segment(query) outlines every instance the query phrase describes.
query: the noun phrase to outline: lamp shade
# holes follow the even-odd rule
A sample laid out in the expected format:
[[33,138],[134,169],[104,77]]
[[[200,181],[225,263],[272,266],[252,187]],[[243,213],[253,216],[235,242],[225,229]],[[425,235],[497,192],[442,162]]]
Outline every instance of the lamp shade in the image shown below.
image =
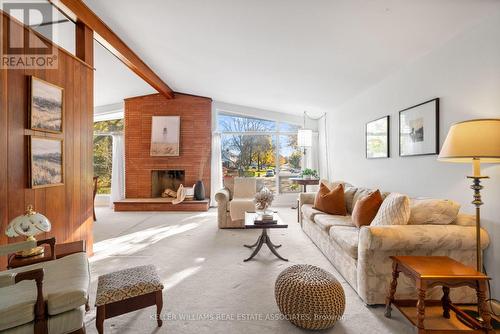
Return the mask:
[[297,145],[300,147],[311,147],[312,145],[312,134],[313,136],[312,130],[308,129],[300,129],[299,131],[298,129]]
[[481,163],[500,163],[500,119],[479,119],[456,123],[451,126],[439,155],[438,160],[462,163],[471,163],[473,159],[480,159]]
[[51,224],[49,220],[43,215],[34,211],[32,206],[28,206],[25,214],[17,217],[12,220],[9,224],[5,232],[8,237],[14,237],[21,236],[32,237],[38,234],[45,232],[49,232],[51,229]]

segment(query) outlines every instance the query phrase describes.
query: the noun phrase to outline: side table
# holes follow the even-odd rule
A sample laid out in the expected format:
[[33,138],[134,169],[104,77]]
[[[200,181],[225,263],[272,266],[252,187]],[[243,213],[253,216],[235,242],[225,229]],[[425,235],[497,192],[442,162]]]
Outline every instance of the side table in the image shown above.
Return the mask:
[[[417,327],[419,334],[430,333],[443,333],[443,330],[434,330],[425,327],[425,299],[427,289],[437,286],[442,286],[443,294],[441,301],[444,318],[450,319],[450,310],[461,316],[471,328],[470,330],[453,330],[452,333],[494,333],[491,324],[491,315],[486,307],[486,285],[489,277],[471,267],[462,264],[446,256],[391,256],[393,263],[393,270],[390,290],[386,299],[385,317],[391,318],[391,305],[395,305],[412,324]],[[479,322],[464,312],[452,303],[449,296],[450,288],[454,288],[467,286],[476,290],[478,302],[478,310],[483,321]],[[418,295],[417,301],[407,300],[394,300],[397,284],[400,271],[414,281]],[[416,320],[402,308],[416,305],[417,314]],[[428,301],[427,303],[435,305],[437,301]]]
[[[307,193],[307,186],[310,185],[318,185],[320,181],[319,179],[306,179],[299,177],[293,177],[295,178],[290,178],[293,184],[297,184],[302,185],[303,189],[303,193]],[[301,221],[300,220],[300,213],[299,202],[297,199],[297,205],[296,207],[292,207],[292,209],[297,209],[297,222]]]
[[13,254],[9,255],[8,260],[7,268],[12,269],[46,261],[57,259],[76,253],[86,251],[86,244],[84,240],[59,244],[55,243],[55,238],[50,239],[38,241],[39,245],[43,243],[49,243],[50,245],[45,245],[44,253],[36,256],[28,257],[17,257]]

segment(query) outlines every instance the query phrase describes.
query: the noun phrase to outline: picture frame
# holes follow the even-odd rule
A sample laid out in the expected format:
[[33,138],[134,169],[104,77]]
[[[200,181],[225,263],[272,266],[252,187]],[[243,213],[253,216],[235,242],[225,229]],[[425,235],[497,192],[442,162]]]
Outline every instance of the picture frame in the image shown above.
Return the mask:
[[64,119],[64,88],[63,88],[34,76],[30,76],[29,84],[30,88],[29,115],[29,126],[31,130],[53,133],[63,133]]
[[173,156],[180,156],[180,116],[152,116],[151,137],[150,156],[164,157]]
[[365,153],[367,159],[381,159],[390,157],[390,116],[388,115],[369,122],[365,124]]
[[399,111],[399,156],[402,157],[416,156],[435,155],[439,154],[439,98],[432,99]]
[[64,140],[61,138],[56,138],[31,135],[29,142],[29,186],[33,189],[59,186],[64,185]]

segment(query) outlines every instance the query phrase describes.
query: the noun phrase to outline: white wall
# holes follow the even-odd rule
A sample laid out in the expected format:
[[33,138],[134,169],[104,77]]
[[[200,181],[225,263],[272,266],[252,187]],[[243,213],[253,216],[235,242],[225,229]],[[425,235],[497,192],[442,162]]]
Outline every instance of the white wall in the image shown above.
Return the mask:
[[[443,45],[328,114],[328,127],[330,163],[330,177],[346,180],[356,185],[379,187],[385,191],[398,191],[414,196],[425,196],[454,199],[462,204],[462,211],[473,213],[472,191],[469,187],[470,181],[464,177],[470,174],[470,165],[438,162],[434,156],[400,158],[398,154],[398,111],[438,96],[441,100],[440,135],[441,146],[451,124],[458,121],[479,118],[500,118],[500,17],[498,13],[473,28],[457,36]],[[492,278],[493,297],[500,298],[500,170],[500,165],[483,165],[483,173],[492,178],[484,182],[482,214],[484,227],[490,232],[491,242],[485,256],[486,269]],[[385,115],[391,115],[391,159],[365,160],[365,123]]]

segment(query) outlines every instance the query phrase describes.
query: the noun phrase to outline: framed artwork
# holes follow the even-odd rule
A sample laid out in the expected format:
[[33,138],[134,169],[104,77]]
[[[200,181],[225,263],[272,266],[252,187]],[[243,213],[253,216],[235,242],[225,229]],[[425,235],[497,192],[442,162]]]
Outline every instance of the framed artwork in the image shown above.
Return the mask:
[[30,136],[30,187],[33,188],[39,188],[57,186],[64,184],[64,166],[63,143],[63,139],[52,138],[46,137]]
[[366,159],[386,158],[390,158],[390,116],[386,116],[367,123],[365,128],[366,148]]
[[30,127],[32,130],[36,130],[55,133],[63,133],[63,114],[64,89],[33,76],[31,76],[30,81]]
[[180,116],[153,116],[152,119],[151,144],[150,153],[151,156],[179,156],[180,138]]
[[439,150],[439,98],[436,98],[422,103],[400,111],[399,114],[399,154],[401,157],[410,156],[433,155],[438,154]]

